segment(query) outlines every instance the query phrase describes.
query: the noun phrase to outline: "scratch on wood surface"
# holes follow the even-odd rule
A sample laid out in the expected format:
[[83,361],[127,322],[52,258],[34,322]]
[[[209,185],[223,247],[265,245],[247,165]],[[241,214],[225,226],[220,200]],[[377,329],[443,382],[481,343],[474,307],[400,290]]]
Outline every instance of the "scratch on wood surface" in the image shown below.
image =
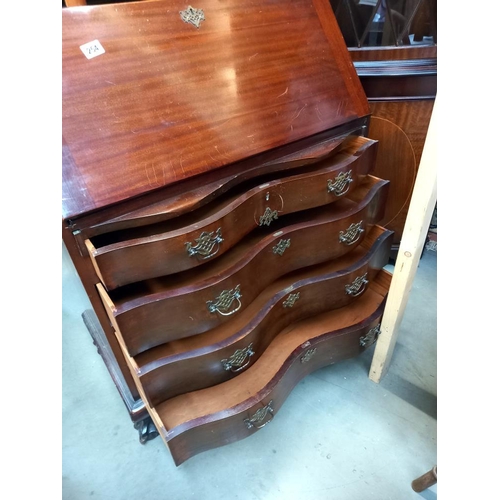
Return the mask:
[[288,92],[288,85],[286,89],[282,94],[281,94],[276,97],[278,98],[284,95]]
[[218,146],[214,146],[218,153],[223,156],[227,158],[227,159],[231,159],[228,155],[219,151]]
[[177,177],[177,175],[175,167],[174,169],[173,161],[174,160],[170,159],[170,163],[171,171],[173,174],[176,179]]
[[317,106],[316,105],[315,110],[317,115],[320,120],[323,120],[322,116]]
[[116,86],[116,83],[109,81],[106,80],[106,83],[108,83],[112,85]]
[[226,120],[222,123],[217,126],[223,126],[232,119],[230,118]]
[[346,105],[346,101],[344,100],[340,100],[337,108],[337,112],[336,114],[337,116],[341,114],[343,111]]
[[304,109],[307,105],[308,104],[305,104],[292,119],[292,122],[299,117],[299,116]]
[[249,57],[249,60],[251,60],[257,56],[258,54],[259,53],[255,53],[255,54]]
[[156,187],[154,186],[158,185],[158,182],[155,169],[153,165],[151,165],[151,168],[153,172],[154,175],[154,179],[153,183],[149,173],[149,169],[146,165],[145,167],[146,173],[148,180],[148,182],[151,187]]
[[185,174],[184,167],[183,169],[183,164],[182,153],[179,158],[179,163],[183,174]]

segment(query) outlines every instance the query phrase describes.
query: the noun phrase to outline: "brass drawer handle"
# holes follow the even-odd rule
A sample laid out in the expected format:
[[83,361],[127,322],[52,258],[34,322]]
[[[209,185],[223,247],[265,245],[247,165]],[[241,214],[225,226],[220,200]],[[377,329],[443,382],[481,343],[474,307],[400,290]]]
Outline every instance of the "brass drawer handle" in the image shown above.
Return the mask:
[[300,358],[301,363],[305,363],[309,361],[317,351],[317,348],[313,348],[308,350],[307,350],[304,355]]
[[365,231],[362,227],[363,220],[359,222],[351,224],[348,229],[344,232],[345,231],[339,231],[339,242],[347,245],[351,245],[358,241],[361,234]]
[[236,350],[228,359],[221,360],[224,370],[229,371],[236,373],[242,370],[247,367],[250,362],[250,358],[256,353],[252,350],[253,343],[250,343],[246,348]]
[[274,246],[272,250],[274,254],[276,254],[282,256],[287,248],[289,248],[291,244],[291,239],[287,239],[287,240],[280,239],[280,241]]
[[259,219],[259,226],[263,226],[264,225],[269,226],[273,220],[277,220],[278,218],[278,214],[277,210],[271,210],[271,208],[267,207],[266,208],[264,213]]
[[366,285],[370,282],[367,278],[367,272],[362,276],[357,277],[350,285],[345,285],[345,290],[346,294],[354,297],[358,296],[362,294],[366,288]]
[[361,337],[359,341],[361,347],[364,347],[378,339],[380,332],[381,325],[380,322],[377,326],[369,330],[366,335]]
[[[240,299],[242,296],[240,292],[240,286],[239,284],[232,290],[225,290],[213,301],[207,301],[207,306],[210,313],[217,312],[223,316],[228,316],[233,314],[238,311],[241,307],[241,303]],[[237,301],[237,305],[234,309],[230,310],[230,308],[235,300]]]
[[287,298],[282,304],[284,308],[288,308],[287,307],[291,308],[300,297],[300,292],[295,293],[297,294],[290,294]]
[[[221,244],[224,240],[221,234],[221,229],[220,227],[215,231],[209,232],[202,232],[199,237],[195,239],[195,246],[190,242],[185,243],[187,252],[190,258],[197,255],[201,256],[203,261],[217,254]],[[212,250],[217,246],[215,251]]]
[[332,193],[336,196],[341,196],[345,194],[349,191],[350,185],[353,181],[351,176],[352,170],[347,171],[349,172],[342,172],[338,174],[334,181],[330,179],[327,180],[327,189],[328,193]]
[[[271,399],[268,404],[262,408],[259,409],[254,415],[249,418],[244,419],[244,423],[245,423],[248,429],[256,428],[259,429],[263,427],[269,423],[273,418],[273,410],[272,406],[273,402]],[[270,418],[263,423],[262,423],[268,414],[270,415]]]

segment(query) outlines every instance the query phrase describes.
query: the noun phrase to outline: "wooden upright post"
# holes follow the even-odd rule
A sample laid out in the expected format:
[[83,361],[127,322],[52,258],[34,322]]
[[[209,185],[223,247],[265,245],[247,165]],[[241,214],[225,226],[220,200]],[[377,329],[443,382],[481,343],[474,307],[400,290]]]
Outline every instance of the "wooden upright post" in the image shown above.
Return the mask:
[[381,333],[377,341],[370,369],[369,378],[378,384],[387,371],[391,360],[412,285],[426,238],[437,197],[437,111],[438,101],[436,96],[420,163],[396,261],[391,285],[388,294],[386,307],[381,324]]

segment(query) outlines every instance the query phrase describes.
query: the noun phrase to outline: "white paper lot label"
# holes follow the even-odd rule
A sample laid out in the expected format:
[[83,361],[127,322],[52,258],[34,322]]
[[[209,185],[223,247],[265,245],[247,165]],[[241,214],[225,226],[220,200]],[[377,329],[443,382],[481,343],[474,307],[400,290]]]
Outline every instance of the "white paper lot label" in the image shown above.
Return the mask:
[[98,40],[95,40],[80,46],[80,48],[84,54],[87,58],[87,59],[91,59],[105,53],[104,49]]

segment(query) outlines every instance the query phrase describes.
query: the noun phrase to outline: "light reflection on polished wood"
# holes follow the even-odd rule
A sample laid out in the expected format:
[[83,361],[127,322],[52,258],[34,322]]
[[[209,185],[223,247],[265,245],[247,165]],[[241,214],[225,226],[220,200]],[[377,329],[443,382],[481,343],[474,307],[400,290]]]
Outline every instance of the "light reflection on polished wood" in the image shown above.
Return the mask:
[[[65,187],[65,216],[69,217],[139,195],[345,123],[368,114],[367,102],[359,97],[361,88],[348,53],[336,31],[323,27],[316,11],[325,6],[320,2],[314,6],[302,1],[291,1],[288,9],[279,2],[254,2],[203,0],[205,20],[199,28],[182,22],[176,2],[135,2],[80,9],[63,9],[63,107],[62,118],[65,146],[63,175],[74,184]],[[88,61],[80,50],[81,44],[98,40],[106,52]]]

